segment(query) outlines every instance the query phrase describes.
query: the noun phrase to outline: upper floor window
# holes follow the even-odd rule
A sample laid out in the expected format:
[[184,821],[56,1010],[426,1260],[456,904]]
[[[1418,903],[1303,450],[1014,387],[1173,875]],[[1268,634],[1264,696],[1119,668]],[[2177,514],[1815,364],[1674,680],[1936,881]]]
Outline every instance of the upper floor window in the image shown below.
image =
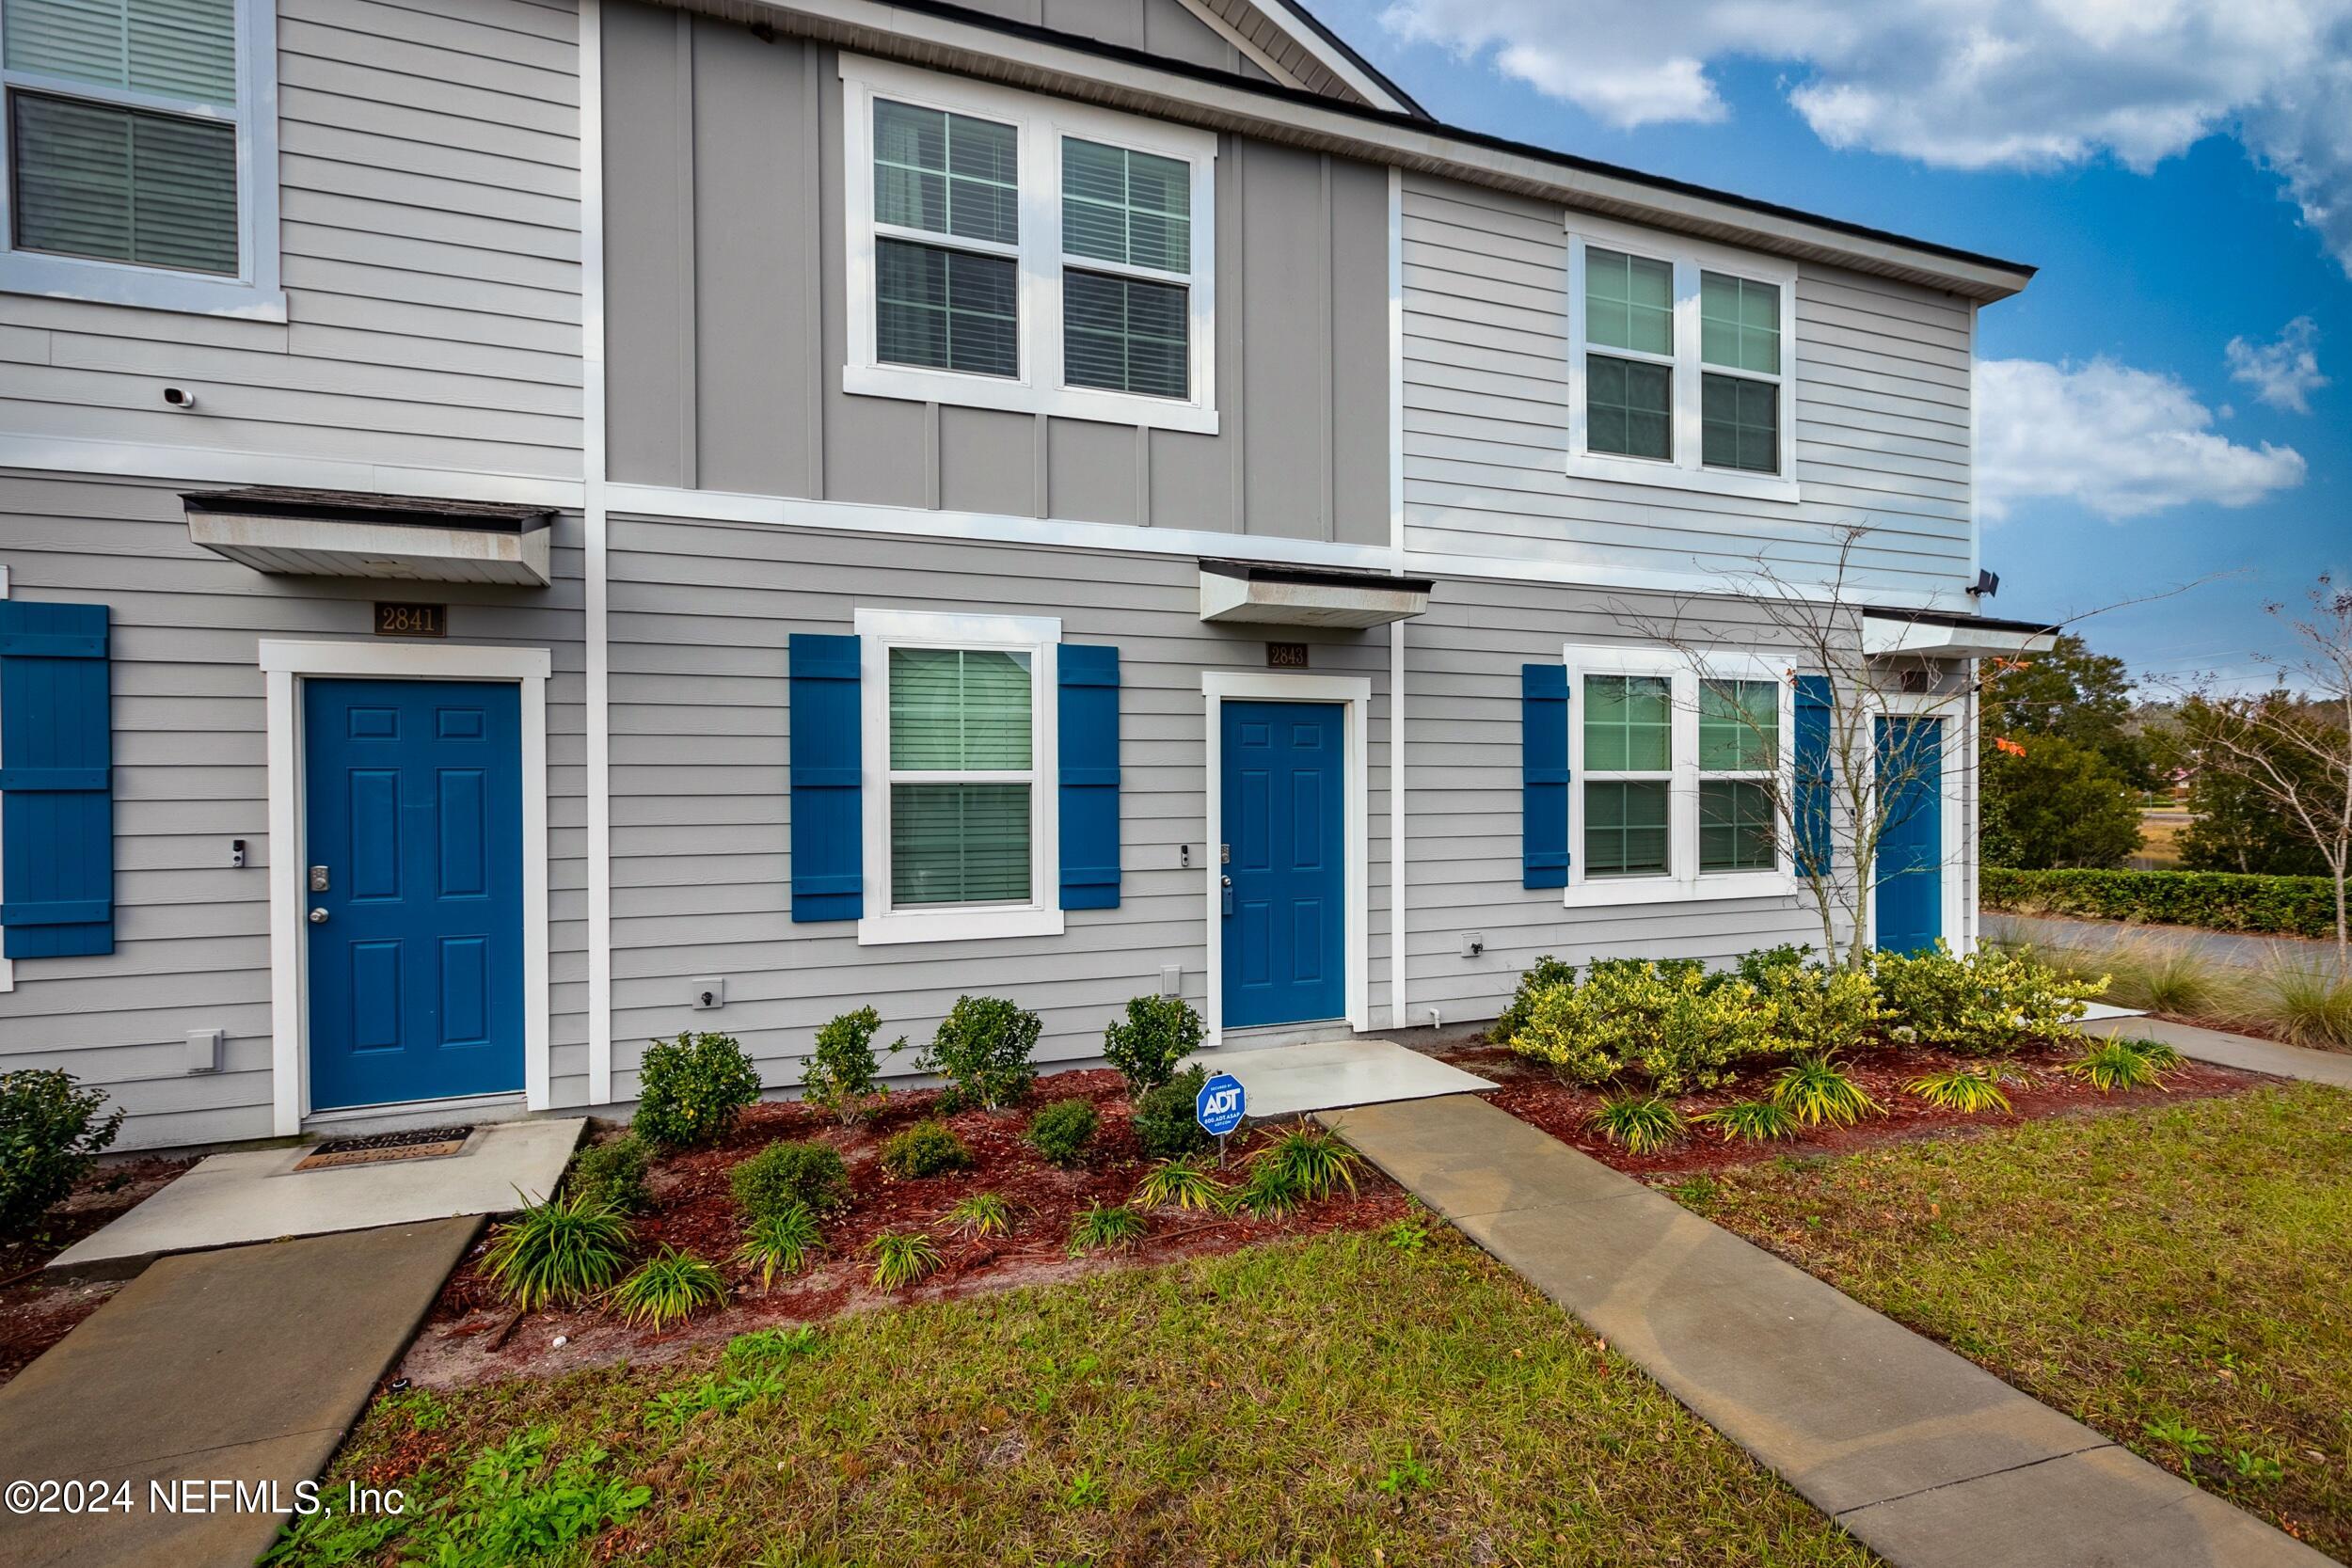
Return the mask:
[[160,308],[283,318],[276,275],[275,121],[259,108],[274,101],[274,10],[265,0],[0,0],[0,84],[7,95],[0,134],[7,167],[0,188],[0,289]]
[[1212,212],[1215,137],[1204,133],[880,62],[845,56],[849,309],[848,391],[1214,433],[1214,245]]
[[1796,500],[1789,427],[1793,403],[1786,356],[1793,332],[1794,272],[1753,258],[1686,247],[1661,248],[1652,236],[1604,230],[1570,235],[1570,472],[1582,477],[1709,490],[1772,500]]

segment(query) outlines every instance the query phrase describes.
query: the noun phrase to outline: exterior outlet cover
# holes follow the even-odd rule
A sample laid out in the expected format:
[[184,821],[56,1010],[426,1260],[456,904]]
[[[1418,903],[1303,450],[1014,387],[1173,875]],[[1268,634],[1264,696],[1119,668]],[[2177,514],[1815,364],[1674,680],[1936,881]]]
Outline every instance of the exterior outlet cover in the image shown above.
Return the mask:
[[723,977],[706,976],[691,980],[691,1005],[693,1010],[709,1010],[724,1007],[726,980]]
[[186,1070],[190,1073],[212,1073],[221,1070],[225,1048],[225,1029],[191,1030],[186,1037],[187,1054]]
[[1461,956],[1465,958],[1476,958],[1483,954],[1485,947],[1484,932],[1462,932],[1461,937]]
[[1165,997],[1178,997],[1182,990],[1182,973],[1180,965],[1162,966],[1160,979],[1160,994]]

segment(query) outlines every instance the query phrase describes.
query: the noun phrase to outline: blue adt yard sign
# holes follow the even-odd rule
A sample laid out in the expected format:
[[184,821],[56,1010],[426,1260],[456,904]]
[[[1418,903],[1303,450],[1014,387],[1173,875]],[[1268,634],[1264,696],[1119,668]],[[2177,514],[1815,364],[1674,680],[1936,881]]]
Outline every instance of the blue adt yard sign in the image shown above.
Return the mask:
[[1218,1074],[1206,1082],[1197,1097],[1196,1115],[1199,1123],[1208,1133],[1221,1138],[1231,1133],[1239,1126],[1246,1113],[1246,1092],[1240,1081],[1229,1074]]

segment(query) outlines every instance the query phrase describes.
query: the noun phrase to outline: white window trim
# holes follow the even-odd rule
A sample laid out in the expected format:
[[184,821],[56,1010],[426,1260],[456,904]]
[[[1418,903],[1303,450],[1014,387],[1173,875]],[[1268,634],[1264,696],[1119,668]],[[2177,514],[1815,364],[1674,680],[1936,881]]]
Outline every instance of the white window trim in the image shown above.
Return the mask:
[[[843,392],[1057,416],[1204,434],[1216,433],[1216,378],[1214,134],[845,53],[839,63],[844,90],[845,261],[848,315]],[[1010,124],[1018,131],[1019,244],[1014,248],[924,234],[924,242],[1018,257],[1019,374],[1011,379],[925,367],[882,364],[878,358],[874,295],[876,234],[871,142],[873,102],[876,96]],[[1191,270],[1188,277],[1190,399],[1178,400],[1062,385],[1061,140],[1066,135],[1183,161],[1191,166]],[[1073,257],[1068,263],[1094,271],[1174,282],[1173,274]]]
[[[1798,502],[1793,434],[1797,380],[1795,296],[1797,269],[1782,261],[1572,214],[1567,221],[1569,250],[1569,448],[1565,468],[1569,477],[1683,489],[1793,504]],[[1658,460],[1590,451],[1587,443],[1586,251],[1589,245],[1668,263],[1674,268],[1673,459]],[[1706,466],[1702,462],[1700,277],[1708,270],[1777,286],[1780,299],[1782,366],[1779,384],[1779,472],[1771,476]],[[1757,373],[1717,367],[1719,372],[1753,380],[1770,379]],[[1627,352],[1603,345],[1597,352],[1621,356]]]
[[546,695],[552,657],[545,648],[262,640],[257,659],[265,686],[271,980],[273,1133],[295,1135],[310,1123],[307,975],[305,754],[299,680],[311,676],[510,682],[519,685],[524,1024],[524,1106],[533,1112],[551,1107],[548,839]]
[[1216,848],[1224,842],[1221,704],[1232,699],[1341,704],[1343,711],[1344,975],[1346,1022],[1353,1032],[1369,1032],[1369,787],[1368,754],[1371,678],[1211,670],[1200,676],[1205,711],[1205,939],[1207,968],[1204,1049],[1214,1051],[1223,1044],[1223,936],[1222,884],[1226,870]]
[[[1799,889],[1787,823],[1775,821],[1776,867],[1771,872],[1702,872],[1699,868],[1699,800],[1702,777],[1765,777],[1759,773],[1701,773],[1698,750],[1699,688],[1703,679],[1772,681],[1778,690],[1779,798],[1786,801],[1793,788],[1794,688],[1783,661],[1754,653],[1714,653],[1704,656],[1699,668],[1682,652],[1667,649],[1566,644],[1563,649],[1569,692],[1569,880],[1564,892],[1564,906],[1572,909],[1732,898],[1793,896]],[[1584,784],[1591,779],[1584,759],[1585,675],[1659,676],[1672,680],[1673,764],[1669,781],[1669,871],[1663,877],[1586,877]]]
[[[1871,797],[1876,800],[1877,721],[1886,718],[1931,718],[1942,721],[1940,799],[1943,858],[1939,864],[1942,934],[1955,954],[1964,955],[1977,947],[1976,935],[1968,927],[1967,874],[1979,857],[1977,839],[1964,835],[1969,758],[1955,747],[1955,736],[1973,736],[1969,702],[1953,694],[1884,692],[1873,698],[1869,713],[1871,731],[1867,753],[1872,766]],[[1870,903],[1871,946],[1878,946],[1878,924],[1882,908],[1873,875]]]
[[[860,946],[1063,934],[1066,919],[1059,903],[1058,823],[1058,618],[857,609],[852,622],[860,642],[861,782],[865,913],[858,923]],[[906,645],[1008,650],[1030,655],[1032,685],[1031,899],[1025,905],[928,906],[896,911],[890,903],[888,650]]]
[[275,0],[235,0],[237,104],[233,116],[132,90],[0,67],[5,91],[28,90],[135,108],[149,108],[188,119],[233,119],[237,129],[238,238],[240,274],[233,277],[14,249],[12,113],[0,113],[0,292],[279,323],[288,319],[279,273],[278,146],[279,134]]

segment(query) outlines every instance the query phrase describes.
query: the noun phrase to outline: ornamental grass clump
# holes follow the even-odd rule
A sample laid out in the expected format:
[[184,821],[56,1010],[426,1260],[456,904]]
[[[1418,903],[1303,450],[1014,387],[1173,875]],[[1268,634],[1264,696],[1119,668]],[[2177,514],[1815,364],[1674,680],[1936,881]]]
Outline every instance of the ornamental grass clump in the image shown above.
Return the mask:
[[1172,1079],[1183,1061],[1199,1050],[1205,1037],[1205,1027],[1199,1014],[1183,998],[1150,995],[1132,998],[1125,1006],[1124,1016],[1105,1027],[1104,1055],[1108,1065],[1122,1073],[1131,1098],[1138,1098]]
[[667,1245],[610,1291],[608,1301],[624,1322],[633,1326],[660,1329],[687,1320],[699,1310],[723,1306],[726,1298],[725,1280],[714,1265],[693,1255]]
[[1684,1120],[1672,1102],[1655,1094],[1626,1094],[1605,1101],[1588,1118],[1589,1125],[1633,1155],[1657,1153],[1679,1140],[1684,1131]]
[[1225,1206],[1229,1195],[1226,1186],[1209,1172],[1201,1156],[1187,1156],[1159,1162],[1144,1177],[1135,1192],[1135,1202],[1148,1208],[1174,1208],[1186,1211],[1214,1212]]
[[881,1232],[868,1245],[875,1261],[871,1283],[883,1290],[901,1289],[920,1282],[944,1265],[944,1258],[935,1243],[925,1232]]
[[524,1311],[533,1311],[548,1305],[577,1306],[604,1291],[626,1270],[634,1230],[626,1216],[614,1206],[580,1192],[522,1208],[512,1220],[496,1228],[484,1262],[484,1273],[503,1298]]
[[2301,963],[2275,961],[2266,966],[2254,986],[2253,1009],[2293,1044],[2317,1049],[2352,1049],[2352,975],[2323,959]]
[[1083,1210],[1073,1221],[1070,1238],[1070,1253],[1073,1258],[1097,1251],[1127,1248],[1136,1243],[1145,1233],[1144,1220],[1132,1210],[1122,1205],[1098,1205]]
[[[804,1101],[848,1127],[871,1118],[886,1101],[888,1087],[881,1082],[880,1064],[871,1042],[882,1026],[877,1009],[867,1006],[834,1017],[817,1031],[812,1053],[804,1066],[802,1083]],[[886,1049],[891,1055],[904,1049],[907,1042],[903,1035]]]
[[1833,1053],[1802,1054],[1778,1073],[1771,1092],[1771,1101],[1805,1127],[1847,1127],[1883,1110],[1836,1063]]
[[1285,1170],[1292,1185],[1307,1200],[1320,1200],[1344,1186],[1352,1195],[1356,1190],[1355,1169],[1361,1158],[1336,1133],[1317,1127],[1301,1127],[1288,1131],[1252,1154],[1251,1163],[1276,1165]]
[[1771,1101],[1751,1100],[1730,1103],[1694,1117],[1692,1120],[1716,1132],[1727,1143],[1737,1141],[1757,1143],[1793,1138],[1801,1132],[1798,1123],[1787,1109]]
[[943,1120],[933,1117],[904,1129],[884,1142],[877,1158],[885,1170],[904,1179],[919,1179],[970,1167],[974,1157],[961,1137]]
[[2161,1086],[2165,1075],[2181,1065],[2180,1053],[2162,1042],[2114,1037],[2089,1044],[2080,1058],[2066,1067],[2102,1093]]
[[1000,1195],[989,1191],[969,1195],[952,1206],[946,1216],[946,1222],[969,1241],[1009,1234],[1015,1215],[1011,1203]]
[[1905,1086],[1907,1091],[1936,1107],[1969,1114],[2009,1111],[2011,1107],[1997,1074],[1987,1068],[1952,1069],[1914,1078]]
[[763,1293],[771,1291],[776,1275],[801,1273],[822,1245],[821,1228],[816,1213],[803,1204],[796,1202],[752,1220],[736,1258],[738,1262],[759,1273]]

